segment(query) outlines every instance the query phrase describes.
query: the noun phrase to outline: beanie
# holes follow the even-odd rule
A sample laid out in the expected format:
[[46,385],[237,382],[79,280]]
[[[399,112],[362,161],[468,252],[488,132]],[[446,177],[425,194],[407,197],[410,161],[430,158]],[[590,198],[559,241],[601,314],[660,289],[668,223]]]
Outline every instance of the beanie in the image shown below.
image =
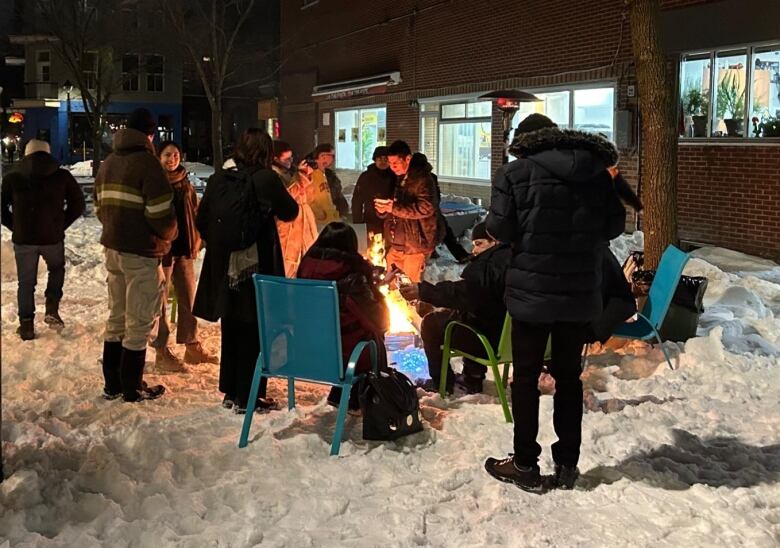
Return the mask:
[[544,115],[537,113],[532,113],[521,121],[515,130],[515,136],[525,133],[529,133],[535,131],[546,128],[553,128],[557,126],[551,119]]
[[127,128],[134,129],[139,131],[147,135],[154,135],[157,127],[157,122],[155,118],[149,110],[145,108],[138,108],[133,111],[128,118],[127,123]]
[[25,156],[27,156],[37,152],[45,152],[50,154],[50,146],[48,142],[41,140],[35,139],[31,139],[27,144],[25,148]]
[[389,148],[386,146],[377,146],[374,151],[372,156],[372,160],[376,160],[379,157],[385,156],[386,158],[389,154]]
[[480,222],[473,227],[471,237],[472,241],[479,239],[492,239],[487,230],[485,222]]

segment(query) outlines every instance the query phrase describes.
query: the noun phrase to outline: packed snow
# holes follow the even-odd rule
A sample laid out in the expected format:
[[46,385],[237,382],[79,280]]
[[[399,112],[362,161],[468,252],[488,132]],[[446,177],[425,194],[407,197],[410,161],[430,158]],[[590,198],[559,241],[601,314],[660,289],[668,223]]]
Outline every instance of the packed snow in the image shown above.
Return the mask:
[[[340,458],[327,456],[336,412],[325,404],[326,388],[299,383],[297,409],[255,416],[248,448],[236,448],[242,418],[221,407],[216,365],[193,366],[187,374],[148,375],[149,381],[165,383],[169,391],[161,400],[132,405],[101,400],[101,333],[107,305],[100,228],[93,217],[79,220],[67,233],[67,279],[61,313],[68,326],[59,334],[36,322],[37,340],[22,343],[17,336],[15,269],[9,231],[2,230],[2,440],[6,479],[0,486],[0,546],[484,546],[580,545],[585,546],[777,546],[780,541],[780,289],[777,266],[717,250],[704,251],[689,263],[686,274],[707,276],[710,280],[698,337],[684,344],[666,343],[677,370],[669,370],[659,349],[640,343],[594,348],[583,376],[586,394],[580,481],[574,492],[554,491],[540,497],[493,480],[483,470],[484,458],[511,452],[512,426],[504,422],[492,385],[486,394],[447,399],[420,391],[425,431],[397,442],[363,442],[360,418],[348,417]],[[551,471],[549,445],[555,438],[551,424],[552,397],[541,399],[542,468]],[[203,323],[201,333],[207,350],[219,351],[219,327]],[[612,243],[620,257],[641,244],[641,234]],[[287,385],[272,381],[269,395],[284,400]],[[37,304],[42,311],[45,270],[41,264]],[[457,274],[457,268],[444,256],[440,273]]]

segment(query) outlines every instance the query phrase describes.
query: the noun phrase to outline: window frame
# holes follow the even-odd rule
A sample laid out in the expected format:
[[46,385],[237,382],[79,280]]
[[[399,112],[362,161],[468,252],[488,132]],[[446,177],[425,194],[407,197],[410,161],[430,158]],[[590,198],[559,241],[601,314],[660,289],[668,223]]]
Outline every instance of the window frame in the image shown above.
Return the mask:
[[[35,52],[36,81],[40,83],[51,83],[51,49],[40,49]],[[48,70],[47,79],[43,79],[42,70],[45,66]],[[45,61],[40,60],[40,53],[44,53],[48,54],[48,59]]]
[[[780,50],[780,40],[763,41],[728,45],[712,48],[704,48],[684,51],[680,53],[678,57],[676,79],[676,101],[678,110],[682,110],[682,84],[681,80],[682,64],[686,57],[703,56],[708,55],[710,60],[709,91],[708,134],[703,137],[697,137],[678,134],[678,141],[682,143],[727,143],[734,144],[776,142],[780,142],[780,138],[772,137],[758,137],[753,135],[751,118],[754,94],[754,61],[756,50],[771,47]],[[716,94],[717,62],[719,54],[745,52],[745,67],[746,72],[744,98],[744,136],[712,136],[712,128],[716,126],[717,117]]]
[[[387,103],[381,103],[379,104],[339,108],[333,109],[333,114],[332,118],[333,122],[333,143],[334,150],[337,150],[338,140],[338,133],[339,129],[337,121],[337,113],[344,112],[349,112],[356,111],[358,114],[358,125],[361,121],[361,111],[384,109],[385,113],[385,122],[384,126],[385,132],[385,143],[387,143]],[[367,167],[352,168],[338,167],[337,163],[338,159],[338,153],[333,168],[346,171],[363,172]]]
[[[491,146],[490,164],[492,164],[493,108],[493,101],[484,99],[480,100],[478,96],[470,99],[460,99],[441,101],[436,101],[439,106],[437,111],[428,113],[420,113],[420,115],[426,114],[437,117],[436,132],[436,147],[437,145],[435,173],[439,177],[445,181],[476,183],[490,183],[491,178],[469,177],[462,177],[442,174],[441,163],[442,155],[439,149],[442,142],[442,126],[454,125],[458,125],[466,123],[477,124],[481,124],[486,122],[490,124]],[[490,103],[490,115],[486,116],[468,116],[468,103]],[[442,117],[444,107],[450,105],[460,105],[464,104],[464,117]],[[419,139],[422,139],[422,124],[420,130],[421,134]]]
[[[122,68],[122,93],[132,93],[140,91],[141,63],[141,54],[135,53],[123,53],[121,58]],[[136,57],[136,70],[134,76],[131,77],[132,73],[124,71],[124,61],[126,57]],[[134,81],[135,83],[135,88],[127,87]]]
[[[97,87],[100,80],[100,52],[97,50],[87,50],[83,54],[93,56],[94,62],[89,71],[83,68],[83,63],[80,68],[86,82],[87,88],[88,90],[93,91],[97,90]],[[90,86],[91,82],[95,86]]]
[[[147,53],[143,55],[143,71],[145,78],[145,91],[148,93],[165,93],[165,56],[157,53]],[[161,72],[149,72],[148,67],[148,59],[151,57],[159,57],[161,60]],[[150,89],[149,82],[151,77],[157,77],[158,75],[160,79],[160,89]]]

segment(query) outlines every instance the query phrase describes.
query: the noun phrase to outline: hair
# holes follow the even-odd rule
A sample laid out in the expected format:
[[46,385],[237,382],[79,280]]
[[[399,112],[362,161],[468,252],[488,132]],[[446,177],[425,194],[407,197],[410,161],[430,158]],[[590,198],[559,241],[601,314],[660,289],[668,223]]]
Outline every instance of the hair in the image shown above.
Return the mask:
[[242,132],[234,148],[233,152],[234,160],[246,166],[259,166],[267,169],[271,168],[274,153],[273,142],[267,132],[259,128],[250,128]]
[[292,152],[292,148],[290,144],[284,141],[278,140],[273,140],[273,156],[276,158],[280,157],[282,154],[289,151]]
[[318,145],[317,145],[312,153],[313,158],[316,159],[320,154],[325,153],[330,153],[335,150],[332,144],[328,143],[323,143]]
[[383,157],[381,156],[387,157],[388,155],[389,150],[387,146],[377,146],[374,151],[372,156],[372,160],[376,160],[379,157]]
[[356,232],[350,225],[343,222],[331,222],[323,228],[313,247],[328,248],[335,249],[352,254],[358,254],[358,241]]
[[412,154],[411,149],[405,141],[401,140],[396,140],[389,146],[387,154],[389,156],[401,156],[405,157]]
[[180,146],[176,142],[172,140],[167,140],[160,143],[159,147],[157,148],[158,152],[158,157],[160,157],[165,148],[171,146],[177,149],[181,158],[182,154],[182,150]]

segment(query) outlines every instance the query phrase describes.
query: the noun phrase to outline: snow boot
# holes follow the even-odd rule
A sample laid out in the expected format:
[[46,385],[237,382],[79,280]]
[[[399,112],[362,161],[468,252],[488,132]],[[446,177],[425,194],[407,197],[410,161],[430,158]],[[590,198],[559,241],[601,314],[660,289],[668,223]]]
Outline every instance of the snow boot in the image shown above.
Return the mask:
[[140,350],[130,350],[122,347],[120,366],[120,373],[123,398],[125,402],[135,402],[156,399],[162,396],[165,391],[165,387],[161,385],[150,386],[145,384],[142,379],[146,353],[146,349]]
[[198,364],[202,363],[219,364],[219,359],[217,356],[210,354],[203,348],[200,342],[196,341],[196,342],[186,344],[186,348],[184,356],[184,362],[188,364]]
[[121,341],[112,342],[108,341],[104,341],[102,363],[102,369],[104,377],[103,399],[112,400],[116,399],[122,395],[122,387],[120,373],[120,363],[122,352],[122,348]]
[[47,297],[45,303],[45,314],[44,321],[50,328],[59,329],[64,328],[64,323],[59,314],[59,305],[60,301],[51,297]]
[[184,366],[184,362],[174,355],[170,347],[156,348],[155,363],[155,370],[162,372],[169,372],[173,373],[180,372],[187,372],[187,368]]
[[574,485],[579,476],[579,469],[576,467],[555,464],[554,484],[556,488],[563,490],[570,490],[574,488]]
[[17,329],[17,333],[23,341],[35,339],[34,319],[30,319],[20,319],[20,325]]
[[544,492],[545,487],[538,466],[525,466],[516,464],[512,455],[504,459],[488,458],[485,463],[485,469],[491,476],[500,481],[512,484],[528,492],[540,494]]

